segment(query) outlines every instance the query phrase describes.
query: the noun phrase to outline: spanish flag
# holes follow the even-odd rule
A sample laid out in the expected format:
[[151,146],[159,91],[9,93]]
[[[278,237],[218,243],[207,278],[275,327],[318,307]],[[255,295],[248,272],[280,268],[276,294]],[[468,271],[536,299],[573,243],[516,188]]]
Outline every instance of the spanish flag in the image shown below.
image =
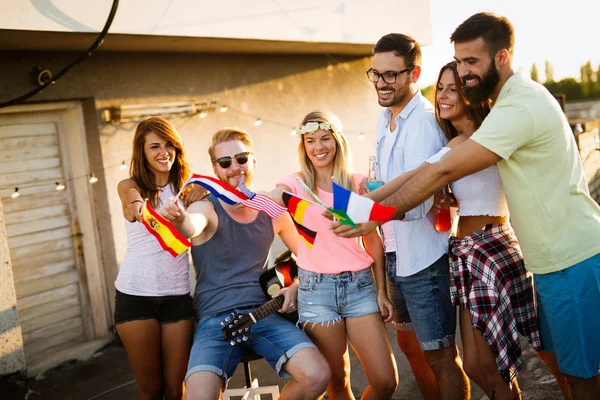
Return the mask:
[[304,217],[305,210],[311,203],[305,200],[286,192],[285,191],[282,195],[283,202],[287,207],[302,241],[305,243],[308,248],[312,248],[316,237],[316,232],[309,229],[302,225],[302,221]]
[[170,253],[174,258],[186,251],[192,244],[176,230],[175,227],[159,214],[146,202],[145,203],[142,212],[142,223],[147,229],[158,241],[162,248]]

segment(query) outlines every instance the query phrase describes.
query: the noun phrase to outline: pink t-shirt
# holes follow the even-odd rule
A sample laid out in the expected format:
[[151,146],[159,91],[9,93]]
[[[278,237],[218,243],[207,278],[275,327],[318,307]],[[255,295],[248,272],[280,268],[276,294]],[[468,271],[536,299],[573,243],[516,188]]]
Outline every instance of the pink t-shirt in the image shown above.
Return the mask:
[[[301,224],[317,233],[311,250],[304,242],[299,238],[297,263],[303,270],[319,273],[335,274],[345,271],[359,271],[370,267],[374,261],[362,246],[360,238],[347,239],[336,236],[330,229],[331,221],[322,215],[324,210],[320,207],[315,205],[309,205],[306,210]],[[297,180],[300,176],[295,174],[281,180],[278,184],[282,184],[288,186],[294,194],[308,200],[313,201],[310,195]],[[333,194],[317,188],[316,194],[326,206],[331,207],[333,203]],[[355,188],[357,188],[364,177],[358,174],[353,174]]]

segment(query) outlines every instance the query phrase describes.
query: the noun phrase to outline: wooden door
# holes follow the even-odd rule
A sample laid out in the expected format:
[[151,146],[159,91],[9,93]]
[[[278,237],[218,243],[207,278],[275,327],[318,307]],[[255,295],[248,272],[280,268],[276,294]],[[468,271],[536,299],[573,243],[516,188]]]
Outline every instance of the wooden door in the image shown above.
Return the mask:
[[[0,116],[0,194],[3,202],[8,240],[17,297],[17,307],[22,331],[27,367],[31,368],[59,352],[80,344],[93,337],[93,328],[89,308],[89,297],[86,287],[84,266],[79,242],[76,213],[71,187],[75,179],[86,179],[86,177],[69,176],[67,145],[60,113],[42,113]],[[17,187],[20,197],[11,198]],[[57,190],[57,184],[66,186],[64,190]]]

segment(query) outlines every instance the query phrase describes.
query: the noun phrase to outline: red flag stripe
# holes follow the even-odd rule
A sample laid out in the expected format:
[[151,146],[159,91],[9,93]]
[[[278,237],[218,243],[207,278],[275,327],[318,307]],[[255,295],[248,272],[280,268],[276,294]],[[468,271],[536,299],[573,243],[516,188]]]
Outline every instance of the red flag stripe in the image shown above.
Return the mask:
[[269,217],[274,218],[278,217],[287,211],[287,209],[281,206],[268,197],[261,194],[256,194],[252,200],[245,200],[241,203],[247,207],[257,210],[265,212]]
[[386,222],[392,219],[394,216],[396,209],[395,207],[385,206],[375,202],[371,210],[369,218],[370,221]]
[[146,205],[148,212],[162,224],[180,241],[187,246],[191,246],[191,242],[177,231],[177,229],[167,220],[159,214],[151,207],[146,203]]
[[163,239],[146,221],[142,219],[143,224],[152,235],[156,238],[160,245],[162,249],[170,253],[173,257],[177,257],[179,254],[173,250],[173,249],[166,245],[166,244]]

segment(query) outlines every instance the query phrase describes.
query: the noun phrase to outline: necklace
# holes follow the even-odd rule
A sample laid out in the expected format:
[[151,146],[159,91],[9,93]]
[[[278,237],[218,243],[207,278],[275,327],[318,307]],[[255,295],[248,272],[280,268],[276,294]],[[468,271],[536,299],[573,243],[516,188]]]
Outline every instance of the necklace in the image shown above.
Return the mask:
[[155,186],[158,190],[162,192],[166,186],[167,187],[169,184],[168,182],[167,184],[160,186],[162,185],[155,185]]

